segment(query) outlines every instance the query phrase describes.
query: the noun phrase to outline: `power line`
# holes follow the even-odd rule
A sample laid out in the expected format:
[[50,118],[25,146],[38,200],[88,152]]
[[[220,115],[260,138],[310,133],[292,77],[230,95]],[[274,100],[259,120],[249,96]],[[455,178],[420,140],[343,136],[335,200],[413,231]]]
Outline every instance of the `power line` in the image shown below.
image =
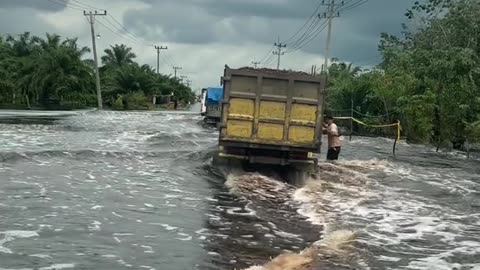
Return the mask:
[[[112,15],[108,13],[108,15],[117,25],[113,23],[107,18],[103,18],[103,20],[128,38],[138,45],[145,46],[154,46],[153,44],[149,44],[143,41],[142,39],[138,38],[131,32]],[[47,0],[53,3],[58,5],[76,10],[83,11],[84,9],[91,10],[91,9],[96,10],[106,10],[104,9],[100,9],[88,4],[83,3],[77,0]],[[118,35],[118,34],[110,28],[99,22],[101,24],[111,32]]]
[[[83,9],[81,10],[85,9],[85,6],[83,6],[69,2],[66,0],[56,0],[65,4],[65,6],[76,7],[74,8]],[[93,9],[88,8],[86,9],[91,10]],[[95,7],[93,10],[96,10]],[[104,9],[103,11],[105,11]]]
[[[58,3],[60,2],[56,2],[55,0],[47,0],[50,2],[57,5],[61,6],[65,8],[69,8],[74,9],[79,11],[83,11],[83,9],[74,7],[68,5],[64,2]],[[57,0],[59,1],[61,0]]]
[[368,0],[360,0],[350,5],[347,5],[340,9],[338,10],[341,11],[345,11],[350,10],[357,7],[362,5],[368,2]]
[[317,17],[311,24],[308,28],[302,35],[302,36],[293,43],[291,44],[289,44],[289,48],[293,49],[296,48],[297,45],[302,42],[312,34],[318,26],[320,22],[318,15]]
[[292,53],[302,49],[303,48],[317,37],[327,26],[327,21],[324,21],[323,23],[319,25],[315,31],[313,32],[300,43],[293,49],[289,51],[285,52],[288,53]]
[[143,41],[139,39],[132,33],[112,15],[110,13],[109,16],[116,24],[118,24],[125,34],[129,35],[134,39],[149,46],[155,46],[152,44],[148,44]]
[[301,49],[311,42],[314,39],[326,28],[327,22],[328,21],[324,21],[323,23],[317,25],[315,29],[314,29],[307,35],[301,40],[300,39],[294,47],[285,52],[287,53],[291,53],[297,51]]
[[274,56],[271,52],[270,50],[269,52],[269,56],[267,60],[265,62],[264,60],[263,66],[267,66],[266,67],[270,65],[273,61],[274,60]]
[[91,8],[93,10],[100,10],[105,11],[105,9],[100,9],[96,7],[92,6],[88,4],[83,3],[77,0],[69,0],[72,2],[78,3],[78,4],[88,8]]
[[131,39],[126,38],[125,36],[120,34],[103,23],[99,20],[97,22],[110,32],[126,41],[127,42],[131,42],[137,45],[141,46],[145,46],[146,45],[137,42]]
[[275,46],[276,45],[272,45],[272,46],[267,52],[264,57],[259,61],[261,62],[265,62],[267,58],[271,57],[271,52]]
[[[294,42],[292,46],[294,46],[305,37],[306,33],[308,34],[311,32],[312,26],[315,25],[314,28],[316,27],[315,22],[317,21],[317,17],[316,16],[319,10],[323,3],[319,0],[317,6],[315,10],[312,14],[298,30],[291,37],[281,43],[286,43],[294,38],[299,34],[300,34],[305,27],[310,23],[310,24],[307,29],[302,35],[301,37]],[[273,45],[267,52],[263,58],[259,61],[265,65],[268,65],[272,59],[272,55],[270,52],[274,49],[275,45]],[[290,44],[289,47],[290,49]]]
[[315,10],[312,14],[305,22],[297,31],[297,32],[288,39],[283,42],[286,43],[291,40],[301,32],[309,22],[310,22],[313,18],[315,22],[315,20],[319,10],[321,8],[322,4],[321,0],[319,0],[318,3],[318,4]]
[[153,47],[155,45],[148,44],[130,35],[113,23],[109,19],[105,17],[103,20],[113,27],[117,32],[136,43],[137,44],[143,46],[149,47]]

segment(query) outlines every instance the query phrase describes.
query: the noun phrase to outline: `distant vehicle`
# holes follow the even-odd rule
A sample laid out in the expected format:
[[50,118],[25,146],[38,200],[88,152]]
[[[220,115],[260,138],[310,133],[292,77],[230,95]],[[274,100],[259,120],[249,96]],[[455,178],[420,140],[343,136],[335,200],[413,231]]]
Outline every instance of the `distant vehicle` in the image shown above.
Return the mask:
[[201,116],[205,116],[206,112],[206,99],[207,89],[205,88],[203,88],[201,94],[199,98],[199,102],[201,103],[200,112]]
[[223,87],[208,87],[205,91],[205,96],[204,101],[202,104],[202,112],[204,108],[204,121],[207,123],[211,123],[215,124],[219,122],[221,117],[220,104],[222,100],[223,96]]
[[279,166],[286,173],[285,178],[290,181],[295,181],[300,177],[306,177],[308,173],[317,172],[317,160],[313,157],[313,153],[319,153],[321,146],[325,81],[324,77],[317,77],[301,72],[246,68],[232,69],[226,66],[222,80],[224,87],[224,95],[221,107],[221,120],[219,124],[219,152],[213,161],[218,164],[237,165],[267,164]]

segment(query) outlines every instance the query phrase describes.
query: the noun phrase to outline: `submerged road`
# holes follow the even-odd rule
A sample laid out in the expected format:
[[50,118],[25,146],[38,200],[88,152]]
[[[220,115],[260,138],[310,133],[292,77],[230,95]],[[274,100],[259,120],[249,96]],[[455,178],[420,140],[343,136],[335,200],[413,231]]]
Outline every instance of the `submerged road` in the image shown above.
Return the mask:
[[263,175],[218,174],[210,164],[218,135],[216,131],[199,125],[200,117],[195,113],[139,112],[108,112],[50,113],[41,115],[35,112],[0,112],[0,269],[172,269],[240,269],[269,262],[270,258],[287,251],[298,252],[336,230],[347,229],[354,231],[356,238],[348,252],[324,257],[320,269],[480,269],[480,160],[466,160],[462,153],[436,153],[428,147],[399,144],[397,159],[391,157],[392,141],[384,139],[354,138],[353,142],[345,142],[340,162],[333,164],[321,162],[321,176],[301,188],[289,187]]

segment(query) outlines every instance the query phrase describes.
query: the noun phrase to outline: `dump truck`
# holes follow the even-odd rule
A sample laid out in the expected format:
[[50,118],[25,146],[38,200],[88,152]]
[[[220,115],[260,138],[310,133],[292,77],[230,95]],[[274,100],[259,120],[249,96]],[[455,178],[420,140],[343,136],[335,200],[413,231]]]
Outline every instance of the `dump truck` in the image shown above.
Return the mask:
[[207,87],[205,91],[204,101],[202,103],[202,107],[205,106],[205,112],[203,113],[205,122],[211,124],[215,124],[219,122],[221,117],[220,104],[222,100],[223,96],[223,87]]
[[221,80],[223,84],[223,99],[221,103],[221,119],[219,125],[219,150],[213,162],[222,165],[253,165],[258,164],[262,167],[266,165],[277,166],[284,169],[285,177],[290,182],[293,178],[304,177],[311,173],[315,173],[317,169],[317,161],[312,154],[320,152],[321,146],[323,119],[323,107],[326,79],[321,76],[314,76],[301,72],[245,68],[235,69],[225,66],[224,75]]

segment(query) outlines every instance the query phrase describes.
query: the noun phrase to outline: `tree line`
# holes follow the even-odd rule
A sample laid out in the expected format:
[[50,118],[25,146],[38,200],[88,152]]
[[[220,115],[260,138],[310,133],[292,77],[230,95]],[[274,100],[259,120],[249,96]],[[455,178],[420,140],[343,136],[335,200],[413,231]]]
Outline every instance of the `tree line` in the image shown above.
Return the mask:
[[[409,142],[432,143],[439,147],[449,146],[458,149],[463,149],[470,143],[480,142],[480,15],[480,2],[476,0],[427,0],[415,3],[406,13],[406,22],[401,36],[382,33],[379,48],[382,60],[378,66],[367,71],[336,59],[329,68],[330,75],[328,99],[328,109],[337,114],[350,114],[353,103],[354,115],[370,123],[390,123],[400,120],[403,127],[403,133]],[[370,129],[369,132],[388,134],[389,130]],[[357,130],[363,128],[356,125]]]
[[[94,62],[86,58],[86,54],[90,52],[89,48],[79,46],[76,38],[63,39],[58,34],[48,34],[43,38],[26,32],[17,36],[8,35],[0,37],[0,106],[5,108],[56,108],[71,109],[91,107],[96,107],[96,96]],[[101,60],[100,74],[102,89],[103,100],[106,105],[116,109],[151,109],[153,96],[173,94],[181,103],[192,103],[196,100],[193,91],[179,80],[168,75],[158,74],[149,65],[141,65],[134,61],[136,56],[132,49],[122,44],[117,44],[105,50]]]

